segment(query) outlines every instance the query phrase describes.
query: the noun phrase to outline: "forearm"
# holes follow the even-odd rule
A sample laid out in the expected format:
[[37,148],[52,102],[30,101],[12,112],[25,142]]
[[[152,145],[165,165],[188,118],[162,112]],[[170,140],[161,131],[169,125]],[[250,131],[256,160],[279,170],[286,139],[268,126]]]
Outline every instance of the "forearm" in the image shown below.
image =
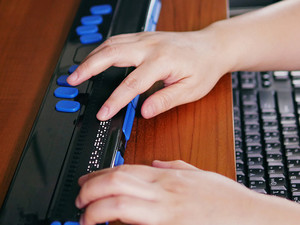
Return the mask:
[[300,220],[300,204],[281,198],[273,196],[267,195],[257,194],[249,206],[249,211],[254,210],[251,215],[249,219],[255,220],[249,224],[266,224],[264,225],[270,224],[274,225],[291,224],[298,224]]
[[300,70],[300,28],[299,24],[300,18],[300,0],[287,0],[259,10],[223,21],[218,22],[212,25],[219,32],[224,51],[231,60],[228,71],[248,70]]

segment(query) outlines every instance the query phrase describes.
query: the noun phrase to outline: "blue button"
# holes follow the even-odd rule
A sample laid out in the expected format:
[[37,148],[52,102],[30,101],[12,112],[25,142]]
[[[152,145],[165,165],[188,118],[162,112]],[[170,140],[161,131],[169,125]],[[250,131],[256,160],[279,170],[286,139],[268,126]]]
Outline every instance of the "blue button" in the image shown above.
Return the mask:
[[68,221],[63,224],[65,225],[80,225],[79,222],[76,222]]
[[89,34],[98,32],[98,26],[96,25],[84,25],[82,26],[78,26],[76,29],[76,33],[79,35]]
[[50,225],[62,225],[61,222],[57,221],[53,221]]
[[86,16],[81,18],[81,23],[84,25],[98,25],[102,23],[103,21],[103,17],[98,15],[93,15],[89,16]]
[[125,139],[128,141],[130,137],[131,132],[134,120],[135,114],[135,110],[130,102],[127,107],[127,109],[122,130],[125,136]]
[[93,33],[95,34],[90,34],[82,35],[80,38],[81,43],[84,44],[89,44],[96,43],[101,41],[103,37],[102,38],[102,34],[98,33]]
[[54,95],[59,98],[69,98],[67,99],[75,98],[78,94],[78,90],[77,88],[69,87],[59,87],[54,91]]
[[139,97],[139,95],[137,95],[131,102],[134,108],[136,109],[138,103]]
[[76,101],[62,100],[58,102],[57,102],[56,106],[56,110],[62,112],[69,112],[67,113],[77,112],[80,108],[80,103]]
[[69,70],[68,71],[69,74],[71,74],[77,69],[78,65],[75,64],[75,65],[70,66]]
[[67,86],[65,87],[71,86],[67,81],[67,79],[69,75],[64,75],[60,76],[57,80],[57,84],[60,86]]
[[90,10],[91,14],[96,15],[101,15],[110,14],[112,11],[112,6],[108,4],[102,4],[104,5],[99,5],[91,7]]
[[114,166],[119,166],[124,164],[124,159],[121,154],[119,150],[118,152],[117,150],[114,163]]

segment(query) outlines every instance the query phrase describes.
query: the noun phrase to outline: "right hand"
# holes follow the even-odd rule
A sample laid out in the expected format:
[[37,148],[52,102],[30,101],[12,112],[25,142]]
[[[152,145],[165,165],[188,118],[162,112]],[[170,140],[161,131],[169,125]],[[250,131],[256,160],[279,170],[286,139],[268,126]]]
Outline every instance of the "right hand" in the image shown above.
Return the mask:
[[119,35],[110,38],[89,54],[73,74],[71,74],[67,81],[72,85],[77,85],[94,76],[112,66],[123,67],[133,66],[137,68],[124,79],[124,80],[114,91],[101,108],[97,116],[99,120],[105,120],[109,119],[130,102],[133,98],[149,89],[156,81],[163,80],[165,87],[148,97],[143,104],[141,109],[141,113],[144,118],[150,118],[179,105],[197,100],[203,97],[211,90],[222,75],[229,71],[224,52],[221,48],[222,44],[218,38],[219,37],[214,30],[209,27],[203,30],[192,32],[144,32],[140,33]]

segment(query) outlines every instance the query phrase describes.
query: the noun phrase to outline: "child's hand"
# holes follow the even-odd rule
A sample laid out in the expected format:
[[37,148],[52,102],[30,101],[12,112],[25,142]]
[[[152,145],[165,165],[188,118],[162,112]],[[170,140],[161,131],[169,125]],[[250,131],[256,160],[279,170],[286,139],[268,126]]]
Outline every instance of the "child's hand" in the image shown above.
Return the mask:
[[157,81],[163,80],[165,87],[152,95],[145,100],[140,113],[146,118],[150,118],[178,105],[194,101],[199,99],[208,93],[223,74],[229,71],[228,64],[224,58],[225,52],[221,50],[222,43],[218,40],[214,30],[208,28],[201,31],[179,33],[163,32],[127,34],[112,37],[107,40],[92,52],[88,56],[68,79],[68,82],[72,85],[77,85],[112,66],[123,67],[135,66],[136,68],[116,89],[104,104],[97,115],[97,119],[104,120],[109,119],[130,102],[134,97],[146,91]]

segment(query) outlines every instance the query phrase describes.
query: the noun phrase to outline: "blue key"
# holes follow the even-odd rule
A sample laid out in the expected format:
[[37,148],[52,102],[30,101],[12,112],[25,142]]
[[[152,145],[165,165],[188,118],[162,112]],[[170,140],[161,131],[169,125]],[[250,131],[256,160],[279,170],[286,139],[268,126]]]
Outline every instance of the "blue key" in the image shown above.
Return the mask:
[[65,225],[80,225],[79,222],[76,222],[68,221],[63,224]]
[[99,42],[103,39],[102,34],[98,33],[93,33],[95,34],[90,34],[82,35],[80,38],[81,43],[84,44],[90,44]]
[[54,95],[59,98],[65,98],[70,99],[75,98],[78,94],[78,90],[77,88],[69,87],[59,87],[54,91]]
[[57,84],[60,86],[64,86],[67,87],[71,86],[67,81],[67,79],[69,75],[64,75],[60,76],[57,80]]
[[79,35],[89,34],[98,32],[98,26],[96,25],[84,25],[82,26],[78,26],[76,29],[76,33]]
[[62,225],[61,222],[57,221],[53,221],[50,225]]
[[91,14],[96,15],[101,15],[110,14],[112,12],[112,8],[111,5],[107,4],[102,4],[104,5],[99,5],[91,7],[90,10]]
[[56,106],[56,110],[60,112],[69,112],[67,113],[77,112],[80,108],[80,103],[76,101],[62,100],[58,102],[57,102]]
[[75,65],[70,66],[69,70],[68,71],[69,74],[71,74],[77,69],[78,65],[75,64]]
[[81,23],[84,25],[98,25],[102,23],[103,21],[103,17],[98,15],[93,15],[89,16],[86,16],[81,18]]

